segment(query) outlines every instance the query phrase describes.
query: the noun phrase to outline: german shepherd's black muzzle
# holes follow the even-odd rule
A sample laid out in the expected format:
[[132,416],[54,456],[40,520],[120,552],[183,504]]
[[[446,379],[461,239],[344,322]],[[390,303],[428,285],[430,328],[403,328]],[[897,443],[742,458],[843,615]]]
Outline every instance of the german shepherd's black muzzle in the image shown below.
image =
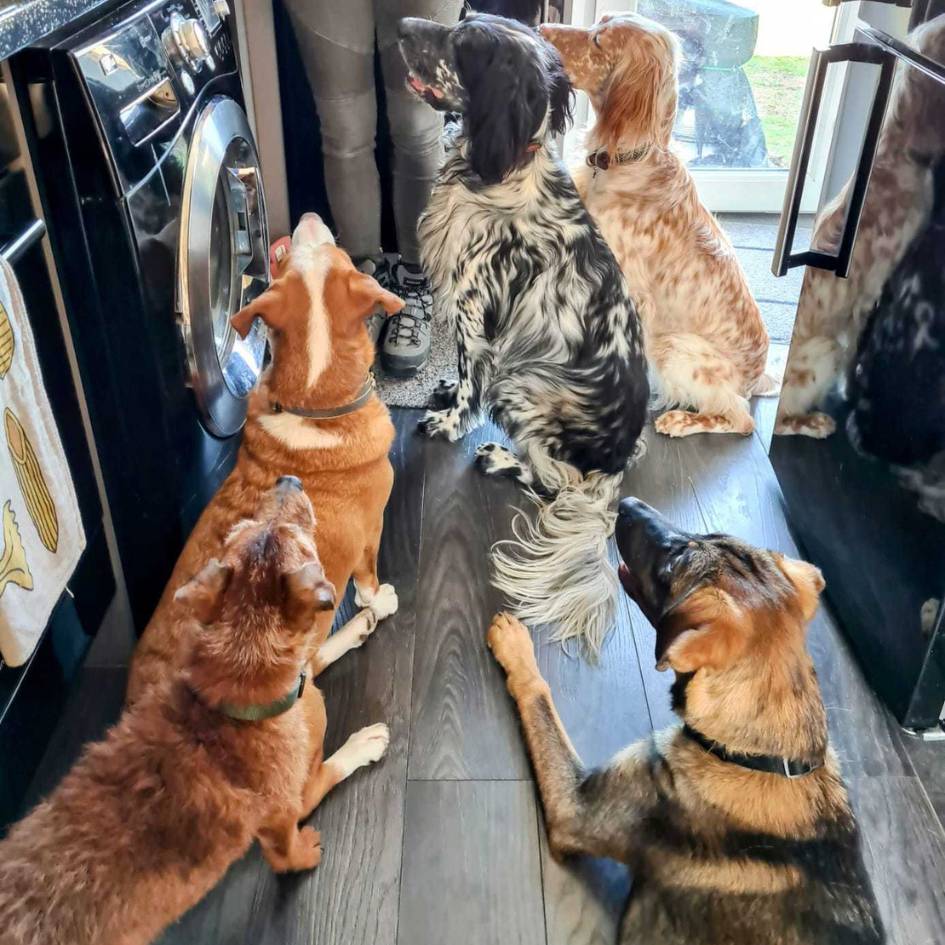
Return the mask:
[[646,503],[636,498],[624,498],[619,505],[615,535],[622,562],[617,572],[626,592],[637,604],[653,626],[657,627],[671,599],[673,565],[693,540],[693,536],[678,529],[662,515]]

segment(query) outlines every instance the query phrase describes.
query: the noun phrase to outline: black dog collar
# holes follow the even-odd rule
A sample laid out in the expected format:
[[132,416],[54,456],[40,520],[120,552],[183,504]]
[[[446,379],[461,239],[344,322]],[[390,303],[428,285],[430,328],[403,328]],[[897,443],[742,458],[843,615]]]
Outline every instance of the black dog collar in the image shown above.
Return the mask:
[[606,149],[599,149],[587,155],[586,163],[597,170],[607,171],[610,166],[641,161],[648,153],[651,147],[647,144],[628,152],[618,152],[612,156]]
[[823,759],[816,763],[810,763],[784,757],[764,755],[746,754],[729,751],[726,747],[710,739],[686,723],[682,730],[683,734],[722,761],[755,771],[770,773],[794,779],[807,775],[823,767]]
[[354,399],[348,403],[335,407],[320,409],[309,409],[286,406],[278,402],[271,402],[270,409],[273,414],[287,413],[308,419],[334,419],[354,412],[364,407],[376,390],[376,382],[373,373],[369,373]]
[[283,697],[267,704],[261,704],[239,705],[231,703],[222,703],[216,708],[220,713],[232,719],[253,722],[266,720],[285,713],[295,705],[303,694],[307,674],[303,671],[299,675],[298,685]]

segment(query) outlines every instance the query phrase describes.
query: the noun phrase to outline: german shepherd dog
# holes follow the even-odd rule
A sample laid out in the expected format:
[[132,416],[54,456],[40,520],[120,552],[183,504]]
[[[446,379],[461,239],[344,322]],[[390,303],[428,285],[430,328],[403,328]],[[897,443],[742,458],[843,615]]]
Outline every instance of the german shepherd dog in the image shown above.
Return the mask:
[[627,498],[620,503],[616,536],[623,562],[620,581],[655,628],[657,667],[674,669],[673,708],[684,722],[623,750],[605,768],[584,770],[555,711],[548,685],[540,675],[527,627],[504,613],[494,617],[487,643],[507,674],[508,687],[516,703],[541,794],[552,853],[606,856],[628,864],[635,883],[622,920],[619,943],[654,945],[877,945],[886,939],[860,851],[859,835],[834,754],[828,747],[825,709],[805,642],[805,628],[815,613],[824,581],[815,567],[722,535],[699,536],[680,531],[642,501]]

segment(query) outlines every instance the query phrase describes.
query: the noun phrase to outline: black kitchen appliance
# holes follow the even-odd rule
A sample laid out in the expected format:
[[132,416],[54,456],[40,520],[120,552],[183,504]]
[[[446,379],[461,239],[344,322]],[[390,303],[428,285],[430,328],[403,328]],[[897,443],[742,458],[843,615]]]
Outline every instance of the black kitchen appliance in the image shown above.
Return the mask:
[[268,281],[268,232],[256,149],[246,115],[225,0],[135,0],[112,9],[79,31],[52,37],[16,56],[11,66],[23,98],[32,103],[31,129],[57,257],[62,260],[69,312],[134,621],[139,632],[147,622],[190,530],[234,461],[248,396],[261,372],[266,338],[261,323],[244,341],[230,328],[229,317],[264,289]]
[[[36,346],[42,377],[72,476],[87,544],[74,572],[53,611],[40,643],[26,664],[15,668],[0,663],[0,780],[0,830],[21,813],[22,799],[64,706],[70,685],[115,593],[116,583],[110,560],[90,444],[80,408],[80,396],[70,367],[68,330],[64,327],[56,297],[57,273],[44,245],[46,227],[35,189],[30,186],[31,167],[21,147],[7,81],[0,82],[0,255],[10,264],[22,292]],[[17,588],[8,586],[6,593],[16,594]]]
[[[769,453],[784,495],[791,525],[805,554],[825,572],[827,596],[869,680],[905,727],[937,737],[945,714],[945,307],[942,247],[945,228],[945,56],[930,58],[872,27],[857,31],[855,41],[814,54],[792,168],[775,263],[776,275],[795,265],[816,266],[844,279],[859,264],[853,251],[862,214],[871,214],[902,228],[903,253],[889,264],[883,262],[893,230],[882,234],[865,283],[878,282],[874,306],[872,287],[848,304],[863,315],[849,320],[838,308],[837,329],[822,341],[844,351],[829,396],[819,407],[834,419],[837,431],[823,439],[775,434]],[[800,253],[792,250],[794,230],[825,72],[846,62],[848,89],[876,88],[860,158],[845,195],[846,215],[842,231]],[[896,145],[885,150],[901,157],[904,186],[910,194],[904,214],[890,204],[890,180],[896,173],[895,162],[874,175],[874,157],[886,134]],[[945,15],[927,24],[924,49],[945,50]],[[910,89],[893,121],[883,123],[884,109],[897,87]],[[793,363],[791,349],[786,384],[794,367],[818,371],[820,362]],[[813,288],[804,282],[799,309],[813,302]],[[798,349],[800,333],[796,327],[792,345]]]

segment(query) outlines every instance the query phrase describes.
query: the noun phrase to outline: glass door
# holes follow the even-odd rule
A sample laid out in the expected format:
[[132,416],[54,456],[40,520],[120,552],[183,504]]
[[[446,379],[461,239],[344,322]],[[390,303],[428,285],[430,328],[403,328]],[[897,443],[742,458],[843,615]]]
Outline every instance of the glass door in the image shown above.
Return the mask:
[[[860,15],[875,4],[853,2],[830,8],[821,0],[636,0],[552,0],[551,18],[588,26],[605,13],[632,10],[666,25],[679,37],[683,54],[679,77],[680,93],[674,144],[694,175],[702,200],[715,212],[744,213],[776,213],[781,211],[812,48],[850,40]],[[831,117],[839,114],[846,89],[846,73],[840,69],[831,71],[821,107],[823,132],[815,140],[805,182],[803,212],[816,211],[829,159]],[[574,130],[565,140],[565,154],[570,160],[580,150],[584,129],[594,117],[583,95],[577,105]],[[909,11],[897,11],[905,24]]]

